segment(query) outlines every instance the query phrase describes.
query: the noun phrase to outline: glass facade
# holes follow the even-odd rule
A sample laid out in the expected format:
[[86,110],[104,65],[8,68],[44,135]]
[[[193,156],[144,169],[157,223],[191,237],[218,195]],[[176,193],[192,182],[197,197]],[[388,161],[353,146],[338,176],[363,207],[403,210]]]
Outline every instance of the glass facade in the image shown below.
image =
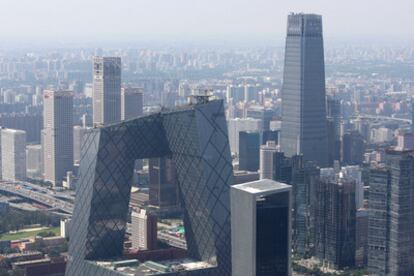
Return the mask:
[[212,101],[207,103],[193,105],[175,111],[151,115],[100,128],[89,130],[85,137],[82,149],[79,184],[73,217],[71,239],[69,247],[69,259],[66,275],[98,275],[88,261],[114,258],[122,256],[131,185],[134,163],[136,159],[163,157],[170,157],[176,165],[181,203],[184,211],[184,220],[189,257],[205,261],[217,267],[213,270],[190,273],[193,275],[231,275],[230,203],[229,190],[233,180],[233,175],[226,123],[222,101]]
[[286,252],[288,252],[289,242],[287,238],[289,229],[289,191],[267,196],[257,202],[256,212],[257,214],[256,238],[257,242],[256,247],[256,276],[289,275],[288,257]]
[[281,149],[289,157],[300,153],[304,155],[305,161],[313,161],[322,166],[326,166],[328,162],[327,132],[326,113],[325,73],[324,68],[324,53],[322,31],[322,20],[321,16],[312,14],[291,14],[288,18],[288,23],[286,43],[284,71],[282,93],[282,117],[281,140]]

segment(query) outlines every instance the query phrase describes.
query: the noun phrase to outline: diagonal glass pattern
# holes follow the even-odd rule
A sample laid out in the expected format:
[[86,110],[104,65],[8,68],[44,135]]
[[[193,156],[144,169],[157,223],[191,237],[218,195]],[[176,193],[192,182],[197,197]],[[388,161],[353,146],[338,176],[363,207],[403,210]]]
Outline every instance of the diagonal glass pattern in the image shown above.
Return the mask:
[[207,103],[192,105],[179,110],[142,117],[121,123],[91,130],[88,134],[82,146],[82,152],[80,172],[80,184],[78,189],[72,223],[74,231],[70,243],[67,275],[103,275],[102,268],[94,267],[89,261],[112,258],[122,256],[123,246],[134,161],[138,159],[170,156],[176,165],[180,195],[184,212],[184,219],[189,256],[215,265],[215,269],[188,273],[188,275],[231,275],[230,200],[229,191],[233,175],[224,111],[222,101],[211,101]]

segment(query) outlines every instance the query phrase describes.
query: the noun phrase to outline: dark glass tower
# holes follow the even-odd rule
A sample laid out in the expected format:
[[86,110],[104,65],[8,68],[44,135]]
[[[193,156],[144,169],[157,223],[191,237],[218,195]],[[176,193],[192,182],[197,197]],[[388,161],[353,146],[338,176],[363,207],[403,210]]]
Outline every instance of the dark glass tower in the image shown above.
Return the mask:
[[83,142],[80,166],[80,178],[77,190],[75,206],[71,223],[73,231],[69,245],[68,264],[66,270],[66,276],[91,275],[121,275],[117,272],[111,271],[98,265],[97,261],[120,258],[123,254],[123,245],[130,199],[131,180],[136,159],[170,157],[175,164],[178,180],[180,201],[183,208],[188,257],[209,263],[212,268],[186,272],[186,275],[210,275],[231,276],[230,188],[233,182],[233,173],[224,110],[222,101],[206,101],[169,112],[163,112],[89,130]]
[[256,132],[245,132],[243,131],[239,133],[239,169],[249,171],[257,171],[260,166],[260,133]]
[[283,152],[289,157],[299,153],[303,154],[306,161],[314,161],[319,165],[323,166],[327,165],[328,161],[326,110],[325,78],[324,63],[324,55],[322,31],[322,19],[320,15],[308,14],[289,14],[288,21],[285,55],[284,75],[282,91],[282,114],[281,147]]

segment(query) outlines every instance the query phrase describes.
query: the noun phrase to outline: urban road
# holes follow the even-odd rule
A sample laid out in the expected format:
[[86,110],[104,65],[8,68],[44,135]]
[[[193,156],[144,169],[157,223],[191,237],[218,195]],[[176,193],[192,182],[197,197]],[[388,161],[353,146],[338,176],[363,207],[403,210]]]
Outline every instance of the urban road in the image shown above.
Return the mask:
[[66,191],[54,191],[31,183],[20,181],[16,182],[8,181],[0,181],[0,192],[3,193],[14,195],[39,204],[48,207],[48,211],[56,213],[60,215],[70,217],[73,211],[73,206],[74,196]]

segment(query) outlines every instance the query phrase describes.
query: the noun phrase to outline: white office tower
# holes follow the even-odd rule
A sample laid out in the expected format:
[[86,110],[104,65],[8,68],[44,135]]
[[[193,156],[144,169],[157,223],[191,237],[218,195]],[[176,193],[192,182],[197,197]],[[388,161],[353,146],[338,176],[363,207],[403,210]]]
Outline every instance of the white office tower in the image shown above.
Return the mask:
[[247,118],[234,118],[236,119],[232,119],[228,120],[228,134],[231,152],[237,155],[238,155],[239,147],[239,134],[241,131],[252,132],[258,132],[262,131],[263,125],[263,121],[259,119]]
[[22,130],[8,129],[1,129],[1,148],[2,170],[2,176],[3,180],[15,181],[20,180],[26,180],[26,132]]
[[291,275],[291,197],[292,189],[290,185],[266,179],[235,185],[231,187],[231,231],[232,259],[232,275],[243,276],[270,275],[280,275],[287,276]]
[[92,128],[87,127],[79,126],[78,125],[73,127],[73,135],[74,137],[73,144],[74,164],[78,164],[80,163],[81,155],[81,149],[83,140],[85,135],[87,131],[91,129]]
[[273,179],[273,175],[274,167],[273,163],[274,161],[274,154],[278,151],[278,147],[275,143],[274,141],[269,141],[265,144],[267,145],[262,145],[260,148],[260,179]]
[[30,178],[34,179],[38,179],[42,178],[43,168],[43,153],[42,146],[40,145],[27,145],[26,148],[26,161],[27,177]]
[[121,58],[117,57],[94,57],[93,64],[93,126],[105,125],[119,122],[121,115]]
[[121,93],[121,120],[127,120],[135,118],[143,115],[143,89],[141,88],[122,88]]
[[62,181],[65,176],[67,171],[72,171],[73,167],[73,93],[70,91],[58,91],[46,90],[44,93],[44,127],[42,131],[43,152],[44,170],[44,180],[52,183],[53,186],[62,186]]
[[132,236],[131,234],[132,247],[136,249],[151,250],[157,248],[157,218],[151,215],[144,209],[140,209],[138,213],[134,211],[131,214],[131,218]]

